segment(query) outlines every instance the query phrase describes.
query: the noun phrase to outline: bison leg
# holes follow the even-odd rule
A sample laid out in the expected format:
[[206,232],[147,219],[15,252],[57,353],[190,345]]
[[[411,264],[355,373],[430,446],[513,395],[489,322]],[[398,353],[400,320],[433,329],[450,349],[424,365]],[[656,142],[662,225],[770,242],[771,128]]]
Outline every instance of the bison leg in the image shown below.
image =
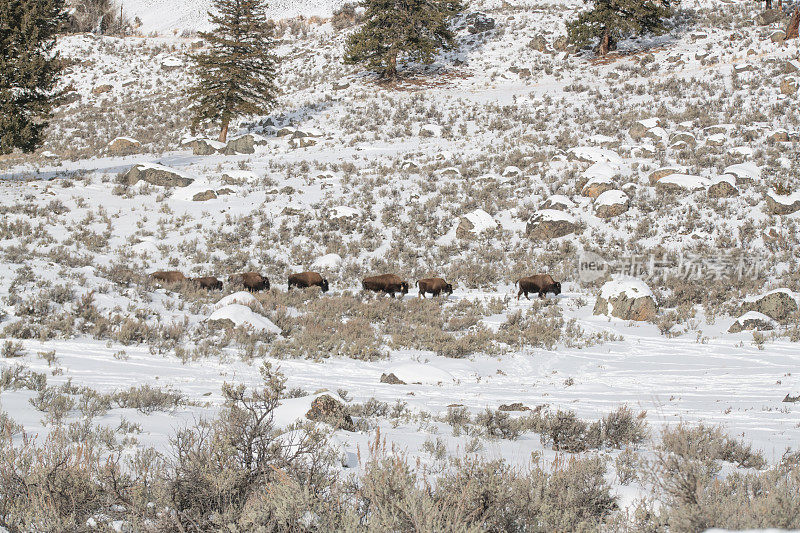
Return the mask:
[[523,293],[522,289],[520,289],[517,295],[517,301],[519,301],[520,297]]
[[441,291],[438,290],[432,293],[434,297],[439,297],[439,296],[441,292]]
[[539,298],[541,299],[545,298],[546,294],[546,292],[544,291],[540,291],[539,294]]

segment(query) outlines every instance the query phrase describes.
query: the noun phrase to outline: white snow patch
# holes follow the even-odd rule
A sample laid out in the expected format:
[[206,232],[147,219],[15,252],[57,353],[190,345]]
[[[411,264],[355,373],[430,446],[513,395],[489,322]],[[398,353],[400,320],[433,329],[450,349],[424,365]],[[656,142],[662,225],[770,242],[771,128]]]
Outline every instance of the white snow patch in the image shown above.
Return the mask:
[[739,178],[746,179],[750,179],[754,181],[759,181],[761,178],[761,168],[754,163],[750,162],[736,164],[728,166],[724,169],[723,174],[731,174]]
[[446,371],[428,364],[409,362],[389,367],[384,371],[387,373],[392,373],[401,380],[409,384],[415,383],[430,384],[451,383],[456,380],[453,375]]
[[335,253],[329,253],[314,260],[312,267],[320,269],[333,269],[338,268],[342,261],[342,257]]
[[258,301],[257,300],[254,295],[246,291],[239,291],[226,296],[219,300],[215,305],[215,309],[221,309],[233,304],[240,304],[246,306]]
[[651,289],[641,280],[631,277],[619,277],[605,283],[601,288],[600,294],[601,298],[608,300],[624,294],[627,298],[634,299],[648,296],[653,297]]
[[497,222],[485,210],[478,209],[463,216],[472,223],[473,227],[471,230],[472,233],[478,234],[484,231],[497,227]]
[[629,197],[621,190],[609,190],[601,194],[596,198],[594,203],[598,206],[607,205],[615,205],[624,204],[629,201]]
[[710,185],[710,180],[704,177],[686,174],[672,174],[661,178],[658,183],[675,185],[687,190],[694,190],[706,188]]
[[209,318],[209,320],[218,320],[229,319],[237,326],[249,326],[256,330],[269,333],[280,334],[281,330],[275,324],[265,317],[256,313],[246,306],[238,303],[234,303],[221,308],[214,312]]
[[596,163],[599,162],[605,162],[613,164],[613,165],[622,166],[623,160],[617,153],[612,150],[595,147],[576,147],[570,149],[569,152],[579,159],[587,159]]

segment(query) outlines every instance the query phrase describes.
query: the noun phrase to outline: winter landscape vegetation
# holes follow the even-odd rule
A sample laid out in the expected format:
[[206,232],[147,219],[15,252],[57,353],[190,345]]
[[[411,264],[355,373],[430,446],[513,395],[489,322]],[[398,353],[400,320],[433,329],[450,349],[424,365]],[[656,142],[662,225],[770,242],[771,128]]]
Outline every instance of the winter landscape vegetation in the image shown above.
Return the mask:
[[719,0],[365,0],[359,4],[330,0],[1,0],[0,25],[0,531],[322,532],[326,531],[657,532],[800,528],[800,48],[798,3]]

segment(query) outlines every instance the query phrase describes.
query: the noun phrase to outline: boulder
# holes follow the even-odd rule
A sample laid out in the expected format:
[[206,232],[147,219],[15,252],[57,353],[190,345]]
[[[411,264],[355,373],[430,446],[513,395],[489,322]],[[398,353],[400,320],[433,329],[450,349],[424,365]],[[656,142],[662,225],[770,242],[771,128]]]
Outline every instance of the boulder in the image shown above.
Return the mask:
[[165,71],[171,71],[178,70],[184,67],[184,63],[182,59],[175,57],[167,57],[162,60],[161,65],[161,69]]
[[496,221],[486,212],[480,209],[478,209],[459,218],[459,224],[456,230],[456,237],[460,239],[473,239],[479,234],[487,230],[493,229],[497,227]]
[[624,320],[643,321],[650,321],[655,318],[657,311],[657,306],[651,290],[643,281],[633,278],[619,278],[606,283],[602,286],[592,314],[613,316]]
[[193,201],[206,201],[218,198],[217,197],[217,193],[213,190],[207,190],[205,191],[196,193],[192,198]]
[[510,404],[501,404],[498,410],[508,412],[519,412],[530,411],[532,410],[521,402],[515,402]]
[[786,289],[778,289],[755,298],[751,298],[742,305],[744,309],[762,314],[780,323],[786,323],[794,313],[798,312],[798,303],[792,292]]
[[546,52],[547,48],[547,41],[543,35],[538,34],[529,42],[528,47],[539,52]]
[[562,52],[567,51],[569,47],[569,41],[566,35],[561,35],[553,41],[553,47],[555,51]]
[[222,152],[226,155],[245,154],[251,154],[255,153],[255,138],[252,134],[247,134],[230,140],[227,144]]
[[789,142],[789,133],[785,130],[776,130],[769,135],[767,140],[773,142]]
[[568,211],[576,205],[566,196],[562,195],[552,195],[542,204],[541,209],[554,209],[564,211]]
[[316,139],[308,137],[292,137],[289,141],[289,146],[295,149],[300,148],[304,148],[316,145],[317,143]]
[[785,95],[794,95],[798,90],[798,82],[796,78],[786,78],[781,82],[780,89],[781,93]]
[[182,146],[187,147],[192,149],[194,155],[212,155],[220,152],[224,149],[226,145],[219,141],[208,139],[199,138],[185,142]]
[[756,23],[762,26],[767,26],[776,22],[781,19],[781,14],[778,10],[774,9],[767,9],[760,12],[756,18]]
[[179,171],[162,165],[148,163],[135,165],[128,170],[124,176],[125,181],[129,185],[133,185],[141,180],[154,185],[166,187],[185,187],[194,182],[194,179]]
[[714,146],[716,147],[724,145],[727,139],[726,134],[722,133],[717,133],[710,136],[706,138],[706,146]]
[[776,30],[770,34],[770,38],[771,42],[776,43],[783,43],[785,40],[785,32],[781,30]]
[[750,311],[735,320],[728,330],[729,333],[737,333],[746,330],[753,330],[764,331],[774,329],[774,321],[768,316],[759,312],[754,311]]
[[596,177],[591,179],[585,184],[581,190],[581,196],[588,197],[595,199],[605,192],[613,189],[613,184],[610,178],[602,177]]
[[216,194],[219,196],[232,194],[235,190],[225,187],[227,188],[223,188],[216,191]]
[[728,175],[723,175],[713,179],[707,191],[708,198],[724,198],[738,196],[740,191],[735,186],[735,180],[734,176]]
[[310,410],[306,414],[306,418],[313,421],[328,424],[332,426],[336,429],[342,429],[348,431],[355,431],[355,427],[353,421],[344,404],[326,393],[313,400]]
[[93,95],[98,95],[110,92],[113,88],[113,86],[109,84],[103,84],[101,85],[95,86],[91,91]]
[[629,130],[629,133],[632,138],[637,141],[643,138],[647,133],[651,129],[660,126],[660,120],[656,118],[650,118],[637,121]]
[[610,218],[618,216],[626,212],[629,208],[630,203],[629,198],[622,190],[608,190],[597,197],[594,203],[596,216],[600,218]]
[[381,375],[380,382],[384,383],[396,385],[406,385],[406,382],[400,379],[393,373],[384,373]]
[[703,177],[686,174],[670,174],[657,180],[656,188],[660,190],[672,192],[681,192],[699,190],[707,188],[710,184],[710,180]]
[[765,197],[767,212],[773,215],[788,215],[800,210],[800,193],[795,193],[788,195],[780,195],[773,191],[769,191]]
[[574,233],[578,230],[577,224],[573,217],[565,212],[553,209],[544,209],[535,213],[528,222],[526,228],[526,234],[534,240],[548,240],[565,236]]
[[676,167],[665,167],[656,170],[650,174],[649,179],[650,186],[654,186],[662,178],[672,174],[677,174],[685,172],[685,169],[680,168]]
[[678,132],[673,135],[670,139],[670,144],[675,145],[673,144],[680,143],[684,143],[688,146],[695,146],[697,143],[696,139],[694,135],[688,132]]
[[800,60],[790,60],[785,63],[784,67],[784,71],[789,74],[796,73],[800,72]]
[[723,171],[723,175],[731,175],[735,177],[735,184],[738,186],[751,184],[761,180],[761,168],[757,165],[751,162],[741,163],[728,166]]
[[118,156],[130,155],[137,153],[141,150],[141,143],[135,139],[127,137],[117,137],[108,144],[107,149],[110,154]]

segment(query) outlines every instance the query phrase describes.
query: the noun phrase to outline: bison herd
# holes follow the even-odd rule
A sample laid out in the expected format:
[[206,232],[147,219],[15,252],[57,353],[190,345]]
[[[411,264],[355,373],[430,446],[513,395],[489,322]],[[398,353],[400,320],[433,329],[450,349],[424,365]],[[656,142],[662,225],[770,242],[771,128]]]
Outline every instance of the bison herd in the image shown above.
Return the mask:
[[[519,279],[514,283],[519,289],[517,301],[523,293],[528,300],[531,293],[536,294],[543,299],[548,292],[558,295],[561,293],[561,282],[555,282],[551,276],[546,274],[540,274]],[[409,292],[409,284],[393,273],[363,278],[362,284],[363,290],[387,294],[394,297],[397,292],[404,296]],[[201,289],[210,290],[221,290],[224,283],[215,277],[188,278],[180,271],[159,271],[150,275],[153,279],[162,283],[190,283]],[[234,287],[254,292],[270,290],[270,280],[256,271],[231,275],[227,282]],[[329,282],[316,272],[303,272],[288,276],[287,289],[298,288],[320,287],[322,292],[328,292]],[[440,278],[425,278],[417,281],[418,297],[425,298],[427,293],[437,297],[444,293],[450,296],[453,292],[453,285]]]

